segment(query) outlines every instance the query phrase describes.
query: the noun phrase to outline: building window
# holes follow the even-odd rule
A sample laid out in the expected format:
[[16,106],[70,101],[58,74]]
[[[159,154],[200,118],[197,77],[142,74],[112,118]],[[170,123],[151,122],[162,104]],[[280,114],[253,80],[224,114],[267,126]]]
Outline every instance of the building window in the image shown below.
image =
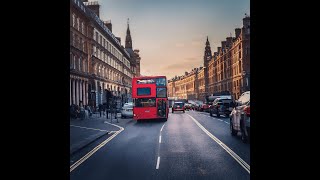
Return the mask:
[[75,29],[76,25],[76,18],[75,14],[72,14],[72,24],[74,25],[72,25]]
[[74,46],[78,48],[78,37],[79,36],[75,35],[75,45]]
[[239,51],[239,60],[241,57],[241,51]]
[[80,36],[80,40],[79,43],[80,41],[80,46],[79,46],[82,51],[83,49],[83,40]]
[[84,27],[84,22],[82,22],[81,25],[81,31],[84,35],[85,33],[85,28],[84,30],[85,25]]
[[83,51],[86,52],[87,52],[87,46],[86,41],[83,41]]
[[77,18],[77,30],[80,31],[80,18]]
[[96,42],[98,42],[98,32],[96,32],[95,39]]
[[81,71],[83,71],[83,62],[81,56],[79,59],[79,66],[80,64],[79,69]]

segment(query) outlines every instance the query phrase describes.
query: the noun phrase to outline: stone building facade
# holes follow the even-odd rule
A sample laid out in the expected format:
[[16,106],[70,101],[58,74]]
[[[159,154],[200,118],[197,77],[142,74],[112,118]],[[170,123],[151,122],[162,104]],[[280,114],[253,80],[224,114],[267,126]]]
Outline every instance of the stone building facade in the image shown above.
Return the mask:
[[119,100],[123,103],[128,101],[130,99],[131,91],[131,81],[134,74],[131,60],[132,61],[133,57],[121,44],[121,39],[113,34],[111,21],[102,21],[99,16],[100,4],[96,1],[92,2],[77,0],[70,0],[70,105],[73,104],[80,105],[80,103],[94,107],[106,103],[106,95],[108,90]]

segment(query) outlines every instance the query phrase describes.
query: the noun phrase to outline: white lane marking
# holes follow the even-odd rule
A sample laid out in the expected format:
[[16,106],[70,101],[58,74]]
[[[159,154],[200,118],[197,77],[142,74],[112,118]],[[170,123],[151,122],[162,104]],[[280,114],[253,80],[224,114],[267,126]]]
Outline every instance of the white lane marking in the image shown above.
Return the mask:
[[[73,164],[70,167],[70,172],[71,172],[86,160],[91,156],[97,151],[105,145],[111,140],[124,130],[124,128],[116,125],[114,124],[108,123],[109,124],[117,127],[121,129],[118,131],[107,139],[101,143],[85,155]],[[106,123],[108,122],[104,122]]]
[[159,169],[160,160],[160,156],[158,156],[157,160],[156,169]]
[[163,129],[163,128],[165,124],[166,123],[164,123],[160,131],[161,133]]
[[121,130],[121,129],[125,129],[124,128],[115,124],[110,123],[106,121],[103,122],[117,127]]
[[250,175],[250,165],[249,165],[243,160],[234,152],[227,146],[223,143],[216,137],[213,135],[200,124],[196,119],[189,115],[188,115],[208,136],[216,142],[232,156]]
[[159,137],[159,143],[161,143],[161,134]]
[[87,129],[101,131],[108,131],[106,130],[98,129],[85,127],[73,125],[71,125],[69,126],[75,127]]
[[229,122],[223,121],[227,124],[231,124]]

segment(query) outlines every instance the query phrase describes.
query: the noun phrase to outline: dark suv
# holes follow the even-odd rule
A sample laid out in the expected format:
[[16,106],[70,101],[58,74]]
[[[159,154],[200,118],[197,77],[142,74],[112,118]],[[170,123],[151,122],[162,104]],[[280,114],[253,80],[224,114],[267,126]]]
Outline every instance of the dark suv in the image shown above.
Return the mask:
[[221,98],[216,98],[213,102],[209,109],[210,116],[213,116],[211,115],[215,114],[218,116],[216,117],[220,117],[220,115],[226,115],[224,116],[228,117],[232,110],[232,106],[230,106],[232,101],[231,97],[219,97]]

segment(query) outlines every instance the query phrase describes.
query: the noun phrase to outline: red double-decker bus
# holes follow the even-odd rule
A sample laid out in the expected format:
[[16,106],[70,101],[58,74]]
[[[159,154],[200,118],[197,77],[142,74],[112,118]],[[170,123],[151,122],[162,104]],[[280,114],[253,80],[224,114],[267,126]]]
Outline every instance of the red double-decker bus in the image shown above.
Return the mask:
[[168,107],[167,84],[166,76],[145,76],[141,77],[134,77],[132,80],[132,96],[134,105],[133,110],[133,120],[156,119],[163,119],[166,121],[168,117],[169,108]]

